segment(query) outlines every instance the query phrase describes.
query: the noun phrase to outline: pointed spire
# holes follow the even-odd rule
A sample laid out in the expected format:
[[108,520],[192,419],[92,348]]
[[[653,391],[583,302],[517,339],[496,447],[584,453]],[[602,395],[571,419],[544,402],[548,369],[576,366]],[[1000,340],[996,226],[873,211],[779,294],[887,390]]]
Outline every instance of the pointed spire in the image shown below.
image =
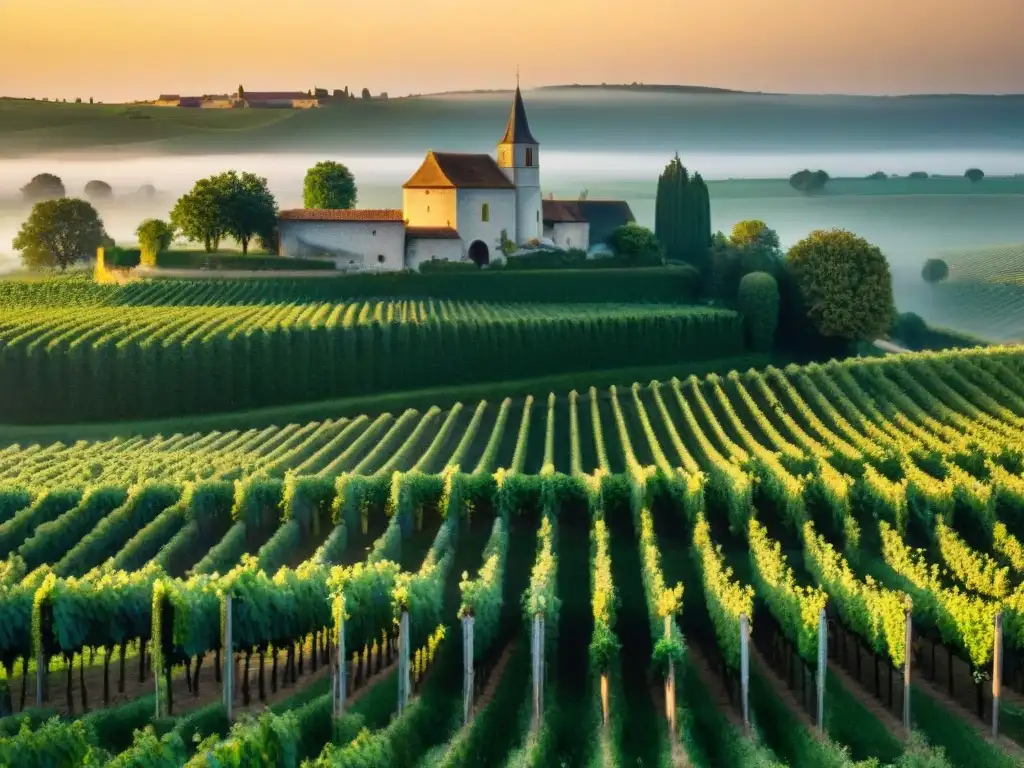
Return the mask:
[[539,144],[531,134],[528,122],[519,84],[519,72],[517,66],[517,83],[511,112],[504,136],[499,143],[526,144]]

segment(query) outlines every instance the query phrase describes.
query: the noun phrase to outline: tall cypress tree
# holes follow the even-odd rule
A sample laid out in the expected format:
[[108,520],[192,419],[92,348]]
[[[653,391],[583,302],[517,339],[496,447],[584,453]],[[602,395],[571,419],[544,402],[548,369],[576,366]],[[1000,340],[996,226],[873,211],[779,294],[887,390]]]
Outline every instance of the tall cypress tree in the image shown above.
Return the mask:
[[710,205],[707,187],[700,175],[696,173],[691,177],[677,154],[668,164],[658,180],[655,210],[655,234],[663,245],[667,258],[687,261],[702,270],[707,264],[707,253],[711,240]]

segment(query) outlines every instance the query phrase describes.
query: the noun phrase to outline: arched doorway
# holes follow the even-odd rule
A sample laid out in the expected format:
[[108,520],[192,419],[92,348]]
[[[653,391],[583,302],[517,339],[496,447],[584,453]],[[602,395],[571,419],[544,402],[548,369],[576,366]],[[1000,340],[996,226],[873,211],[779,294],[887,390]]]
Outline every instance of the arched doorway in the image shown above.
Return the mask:
[[489,250],[487,245],[483,241],[477,240],[472,242],[469,248],[468,253],[469,258],[480,268],[489,264]]

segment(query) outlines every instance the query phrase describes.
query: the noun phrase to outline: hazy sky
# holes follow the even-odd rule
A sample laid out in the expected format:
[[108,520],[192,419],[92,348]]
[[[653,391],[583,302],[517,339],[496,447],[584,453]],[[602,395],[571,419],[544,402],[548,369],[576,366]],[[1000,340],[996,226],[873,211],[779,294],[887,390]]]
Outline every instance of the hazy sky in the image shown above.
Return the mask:
[[518,63],[524,87],[564,83],[631,82],[697,84],[748,90],[877,94],[919,92],[1024,92],[1024,0],[516,0],[507,4],[479,0],[49,0],[0,0],[0,95],[121,100],[151,98],[161,92],[192,94],[231,92],[240,82],[249,90],[367,87],[392,94],[510,86]]

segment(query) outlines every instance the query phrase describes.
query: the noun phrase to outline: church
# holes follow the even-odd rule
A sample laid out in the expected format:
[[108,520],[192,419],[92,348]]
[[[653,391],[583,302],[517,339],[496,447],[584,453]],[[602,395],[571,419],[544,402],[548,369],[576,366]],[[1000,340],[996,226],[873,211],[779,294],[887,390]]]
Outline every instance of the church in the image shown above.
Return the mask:
[[627,202],[611,200],[566,200],[542,199],[539,144],[531,132],[518,83],[506,129],[497,146],[496,158],[491,155],[429,151],[421,165],[403,186],[403,209],[306,209],[282,210],[279,214],[280,255],[287,257],[335,260],[338,269],[353,271],[377,271],[417,269],[425,260],[470,261],[482,267],[510,252],[543,246],[565,249],[599,250],[616,227],[635,220]]

